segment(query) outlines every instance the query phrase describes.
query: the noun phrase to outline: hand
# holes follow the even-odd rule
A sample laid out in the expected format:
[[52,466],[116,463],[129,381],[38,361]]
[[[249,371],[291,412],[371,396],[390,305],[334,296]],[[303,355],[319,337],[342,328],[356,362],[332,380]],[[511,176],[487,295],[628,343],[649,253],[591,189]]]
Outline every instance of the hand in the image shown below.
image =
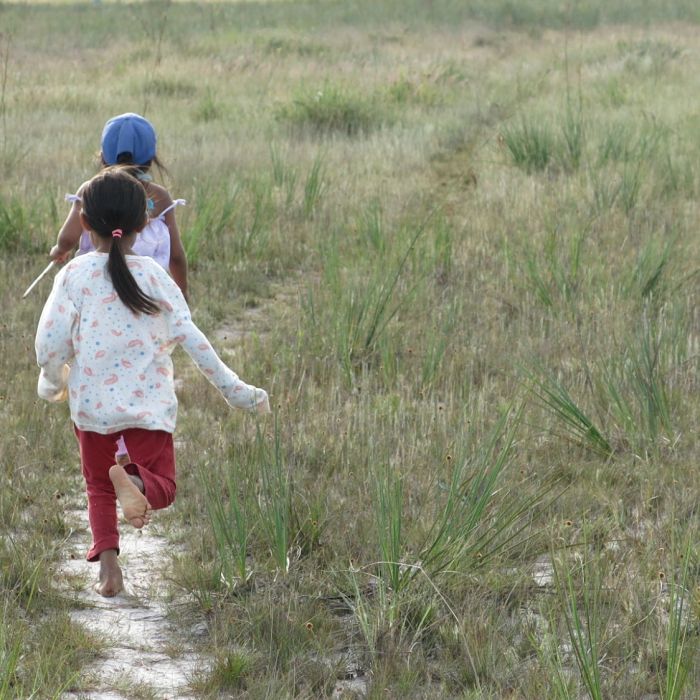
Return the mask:
[[49,257],[54,261],[60,264],[62,264],[66,262],[70,256],[71,251],[61,251],[58,245],[54,245],[51,249],[49,253]]
[[266,392],[263,400],[257,403],[255,409],[257,413],[262,414],[266,414],[271,413],[271,409],[269,403],[269,399]]

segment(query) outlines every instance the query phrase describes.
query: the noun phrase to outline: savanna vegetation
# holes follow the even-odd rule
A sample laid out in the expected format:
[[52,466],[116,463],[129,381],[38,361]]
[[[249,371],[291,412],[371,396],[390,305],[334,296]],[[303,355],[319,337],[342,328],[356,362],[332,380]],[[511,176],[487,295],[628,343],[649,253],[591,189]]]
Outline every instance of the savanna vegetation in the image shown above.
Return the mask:
[[[169,190],[189,203],[177,213],[191,266],[192,315],[235,370],[271,394],[275,415],[264,422],[229,410],[213,388],[180,356],[179,501],[151,526],[173,542],[169,580],[174,623],[209,662],[191,678],[190,694],[201,698],[694,698],[700,695],[697,649],[700,615],[697,427],[699,418],[700,4],[690,0],[521,0],[310,0],[297,2],[0,4],[0,298],[2,302],[0,429],[0,699],[59,697],[67,689],[91,692],[81,669],[105,651],[105,642],[70,620],[72,600],[54,579],[73,523],[63,504],[82,490],[78,458],[67,409],[38,400],[32,336],[50,281],[20,302],[22,292],[41,268],[68,207],[62,199],[95,171],[101,126],[113,114],[136,110],[154,121]],[[206,634],[187,637],[197,621],[206,623]]]

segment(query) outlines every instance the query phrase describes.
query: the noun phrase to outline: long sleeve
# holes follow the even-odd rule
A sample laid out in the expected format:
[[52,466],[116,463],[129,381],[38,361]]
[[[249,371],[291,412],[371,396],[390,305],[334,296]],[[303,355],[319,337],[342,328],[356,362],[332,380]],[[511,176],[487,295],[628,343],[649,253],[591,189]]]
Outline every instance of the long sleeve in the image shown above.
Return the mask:
[[171,335],[173,344],[180,344],[198,368],[213,385],[217,387],[231,407],[251,410],[257,410],[268,405],[267,391],[243,382],[219,357],[210,342],[192,320],[189,309],[180,290],[172,280],[168,279],[169,286],[168,296],[173,302],[171,317]]
[[150,258],[128,254],[127,264],[140,288],[158,303],[161,312],[152,315],[135,314],[120,301],[106,270],[107,253],[92,252],[74,259],[58,275],[41,317],[36,339],[37,360],[42,369],[39,384],[39,395],[51,401],[61,400],[67,394],[73,423],[80,429],[106,434],[134,427],[173,432],[176,426],[178,403],[174,388],[172,352],[178,344],[182,345],[197,366],[220,391],[231,406],[262,411],[269,410],[267,392],[244,383],[219,358],[209,342],[192,321],[189,310],[180,290],[164,269]]
[[77,311],[67,291],[65,274],[60,273],[56,277],[52,291],[44,307],[39,322],[35,342],[37,362],[41,369],[38,384],[38,395],[42,398],[53,402],[65,400],[67,396],[67,383],[69,372],[68,366],[74,358],[73,332],[78,316]]

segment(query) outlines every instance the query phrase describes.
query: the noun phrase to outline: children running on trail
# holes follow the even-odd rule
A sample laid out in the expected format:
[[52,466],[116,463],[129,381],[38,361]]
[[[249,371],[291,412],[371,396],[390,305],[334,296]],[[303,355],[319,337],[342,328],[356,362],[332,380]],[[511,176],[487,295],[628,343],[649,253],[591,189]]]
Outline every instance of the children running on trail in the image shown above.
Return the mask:
[[121,167],[103,169],[81,188],[80,226],[88,231],[95,250],[74,258],[57,275],[39,321],[36,339],[36,355],[41,370],[38,385],[39,396],[49,401],[68,400],[79,447],[88,500],[88,513],[93,542],[86,558],[101,562],[97,591],[104,596],[114,596],[124,587],[118,559],[119,547],[116,501],[120,504],[125,519],[138,529],[149,522],[153,510],[169,507],[176,494],[173,436],[177,410],[171,354],[179,344],[232,407],[267,413],[270,409],[266,391],[247,384],[222,362],[203,333],[195,326],[180,288],[152,258],[133,254],[133,242],[148,220],[146,191],[140,182]]
[[[107,121],[102,132],[100,157],[103,168],[122,164],[141,182],[146,192],[149,219],[132,246],[135,253],[151,257],[169,272],[187,299],[187,260],[175,216],[175,207],[186,202],[181,199],[174,200],[166,189],[154,182],[150,171],[152,164],[163,167],[156,154],[157,135],[153,126],[146,118],[134,113],[127,113],[113,117]],[[66,195],[66,199],[74,204],[59,232],[57,241],[49,253],[51,259],[59,263],[65,262],[78,245],[77,255],[81,255],[94,249],[89,232],[82,227],[80,217],[82,192],[87,183],[83,183],[76,194]]]

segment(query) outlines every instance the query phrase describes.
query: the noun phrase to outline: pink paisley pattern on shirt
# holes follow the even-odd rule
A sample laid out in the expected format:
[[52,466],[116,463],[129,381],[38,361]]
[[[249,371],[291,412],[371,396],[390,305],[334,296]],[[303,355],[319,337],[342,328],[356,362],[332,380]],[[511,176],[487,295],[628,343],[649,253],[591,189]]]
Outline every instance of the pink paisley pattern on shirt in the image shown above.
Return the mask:
[[[236,374],[223,363],[207,339],[192,321],[189,309],[178,287],[163,269],[150,258],[128,256],[128,264],[143,292],[154,299],[161,310],[157,315],[133,314],[119,299],[106,272],[107,254],[89,253],[75,259],[58,273],[38,325],[36,340],[37,359],[41,367],[40,394],[46,398],[57,393],[64,381],[63,368],[66,363],[72,366],[68,379],[71,417],[79,429],[108,433],[131,427],[173,431],[176,424],[177,410],[171,354],[177,345],[182,346],[200,370],[219,390],[232,406],[250,409],[265,398],[265,392],[241,381]],[[49,388],[42,394],[42,379]]]

